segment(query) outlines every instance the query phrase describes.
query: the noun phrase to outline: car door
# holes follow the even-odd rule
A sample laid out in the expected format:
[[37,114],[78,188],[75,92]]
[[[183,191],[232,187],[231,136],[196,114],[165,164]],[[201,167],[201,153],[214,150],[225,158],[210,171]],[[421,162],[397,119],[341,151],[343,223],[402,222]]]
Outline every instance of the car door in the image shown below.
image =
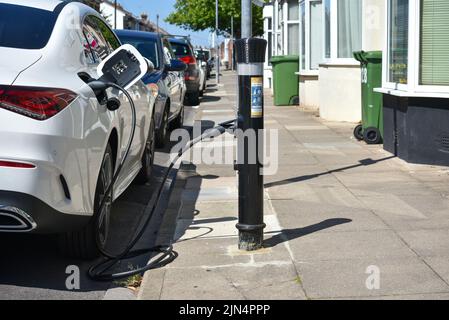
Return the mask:
[[[183,83],[182,73],[180,72],[169,71],[167,77],[168,81],[167,85],[168,89],[169,87],[171,104],[170,113],[170,117],[172,117],[178,113],[182,105]],[[170,45],[167,39],[163,39],[163,45],[165,64],[171,64],[171,60],[176,59],[175,55],[173,53]]]
[[[140,81],[128,90],[132,97],[135,104],[137,117],[136,130],[132,146],[128,157],[124,165],[121,176],[118,182],[118,188],[129,185],[130,181],[123,181],[128,179],[132,179],[132,174],[140,169],[141,161],[141,157],[149,129],[149,123],[151,112],[148,97],[148,92],[144,85]],[[116,49],[120,46],[120,42],[110,28],[99,18],[95,16],[87,16],[84,22],[83,30],[95,60],[95,64],[91,65],[90,73],[92,77],[98,78],[97,69],[98,64]],[[118,158],[120,159],[125,152],[132,129],[131,125],[132,121],[129,102],[124,94],[114,89],[107,89],[108,97],[115,97],[119,99],[121,103],[121,107],[117,110],[119,126],[118,128],[120,144]],[[124,190],[115,190],[120,193]],[[103,112],[108,112],[105,107]]]

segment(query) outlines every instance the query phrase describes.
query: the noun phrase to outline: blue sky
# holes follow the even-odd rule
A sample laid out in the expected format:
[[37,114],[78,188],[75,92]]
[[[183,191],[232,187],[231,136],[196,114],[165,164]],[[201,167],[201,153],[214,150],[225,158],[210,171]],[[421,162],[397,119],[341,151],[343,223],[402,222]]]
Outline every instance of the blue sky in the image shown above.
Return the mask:
[[173,11],[175,0],[117,0],[127,10],[138,16],[143,12],[148,14],[150,20],[156,22],[156,15],[160,14],[160,26],[172,34],[190,35],[193,45],[210,46],[210,37],[208,31],[200,32],[193,32],[190,30],[186,30],[169,24],[164,21],[167,16]]

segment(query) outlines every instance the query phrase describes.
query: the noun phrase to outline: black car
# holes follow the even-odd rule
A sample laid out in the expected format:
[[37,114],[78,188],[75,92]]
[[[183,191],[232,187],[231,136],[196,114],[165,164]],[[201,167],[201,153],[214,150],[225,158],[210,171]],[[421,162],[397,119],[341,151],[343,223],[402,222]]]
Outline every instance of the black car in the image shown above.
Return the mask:
[[156,141],[157,147],[164,147],[170,123],[172,128],[177,128],[182,127],[184,116],[184,99],[186,92],[186,87],[184,79],[184,72],[187,67],[185,63],[177,59],[173,52],[170,44],[168,40],[157,33],[126,30],[116,30],[115,32],[122,43],[131,44],[146,58],[152,62],[155,68],[155,72],[146,75],[142,80],[156,96],[157,94],[155,108]]
[[197,62],[193,48],[188,38],[184,37],[174,37],[169,39],[171,46],[176,57],[188,65],[188,67],[185,73],[185,79],[187,90],[186,96],[189,104],[195,106],[200,104],[200,93],[202,89],[200,86],[200,67]]

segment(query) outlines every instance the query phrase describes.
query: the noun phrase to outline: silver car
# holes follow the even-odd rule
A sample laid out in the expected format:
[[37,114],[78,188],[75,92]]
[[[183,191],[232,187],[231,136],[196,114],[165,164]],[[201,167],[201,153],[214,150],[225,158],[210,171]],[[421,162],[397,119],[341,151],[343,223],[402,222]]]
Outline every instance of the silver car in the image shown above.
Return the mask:
[[[113,190],[113,197],[104,194],[118,165],[121,161],[131,132],[131,115],[128,99],[116,90],[108,89],[100,94],[94,92],[85,82],[98,78],[97,65],[121,44],[97,11],[80,3],[51,0],[0,0],[0,232],[60,233],[60,247],[66,255],[82,258],[93,258],[99,255],[98,246],[104,246],[108,237],[111,205],[134,181],[145,183],[150,177],[154,151],[154,124],[153,119],[154,97],[140,80],[128,90],[136,104],[137,126],[131,150]],[[109,98],[119,99],[121,107],[113,112],[105,106]],[[99,203],[107,196],[103,221],[94,221],[99,214]]]

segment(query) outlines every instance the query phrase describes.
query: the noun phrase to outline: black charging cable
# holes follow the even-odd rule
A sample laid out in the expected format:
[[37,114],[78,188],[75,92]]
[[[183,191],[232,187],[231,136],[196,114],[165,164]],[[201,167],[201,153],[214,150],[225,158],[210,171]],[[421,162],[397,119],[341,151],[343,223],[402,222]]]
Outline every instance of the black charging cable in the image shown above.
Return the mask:
[[[144,213],[141,217],[135,231],[135,236],[121,253],[115,255],[108,252],[100,245],[100,241],[98,233],[96,239],[98,249],[104,258],[99,262],[89,268],[88,275],[92,280],[99,281],[112,281],[129,277],[134,275],[141,274],[147,271],[163,267],[172,262],[178,257],[178,253],[174,251],[172,245],[165,245],[133,250],[138,241],[142,238],[156,211],[159,202],[163,193],[164,186],[171,172],[175,165],[185,152],[189,150],[196,144],[206,138],[223,134],[226,130],[234,127],[237,120],[233,119],[220,124],[214,128],[207,131],[200,136],[190,141],[174,158],[166,170],[152,205],[147,207]],[[118,177],[129,154],[134,137],[136,125],[136,109],[132,98],[126,89],[113,83],[108,83],[100,81],[93,81],[88,84],[95,91],[102,90],[111,87],[123,92],[129,101],[132,113],[132,128],[130,137],[123,157],[112,180],[105,193],[112,198],[112,193],[113,187]],[[113,273],[114,272],[106,272],[123,260],[127,260],[148,254],[156,254],[146,266],[125,271]],[[106,195],[99,206],[99,215],[96,220],[96,224],[97,230],[102,219],[102,211],[108,199]],[[139,226],[141,226],[140,230],[137,232]]]

